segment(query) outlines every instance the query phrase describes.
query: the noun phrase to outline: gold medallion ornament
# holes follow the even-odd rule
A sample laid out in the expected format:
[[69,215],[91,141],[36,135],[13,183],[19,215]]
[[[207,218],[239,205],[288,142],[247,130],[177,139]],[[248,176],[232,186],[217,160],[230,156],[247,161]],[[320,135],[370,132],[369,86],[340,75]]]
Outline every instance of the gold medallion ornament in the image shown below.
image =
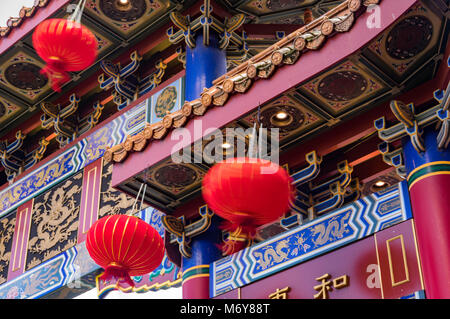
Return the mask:
[[176,87],[172,86],[167,86],[158,97],[156,102],[155,109],[155,113],[158,118],[162,118],[169,113],[174,107],[176,103],[177,97],[177,92]]

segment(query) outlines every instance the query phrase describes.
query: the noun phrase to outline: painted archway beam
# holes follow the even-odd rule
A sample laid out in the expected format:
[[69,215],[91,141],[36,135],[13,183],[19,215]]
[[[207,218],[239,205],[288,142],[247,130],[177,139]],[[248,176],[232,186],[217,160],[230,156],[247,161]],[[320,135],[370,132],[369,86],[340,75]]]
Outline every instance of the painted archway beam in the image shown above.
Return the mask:
[[104,60],[100,62],[100,66],[104,73],[103,73],[97,78],[101,89],[106,90],[113,89],[112,95],[113,97],[113,101],[117,104],[119,111],[125,107],[139,96],[148,92],[160,84],[167,68],[167,64],[160,60],[156,61],[154,71],[146,77],[141,78],[138,72],[142,58],[136,49],[130,55],[130,62],[126,65],[123,68],[120,63],[112,63],[114,62]]
[[390,105],[392,112],[400,122],[388,128],[387,129],[385,117],[382,117],[374,121],[374,125],[377,130],[380,139],[388,143],[398,140],[406,136],[409,136],[412,144],[418,153],[423,153],[426,149],[421,135],[424,127],[436,122],[440,124],[440,128],[437,138],[438,149],[443,149],[447,147],[450,142],[450,83],[448,83],[445,91],[440,89],[434,91],[434,98],[438,101],[437,105],[418,114],[415,114],[414,103],[406,104],[398,100],[391,101]]
[[[296,63],[282,67],[279,72],[273,73],[270,80],[260,81],[254,81],[250,92],[242,90],[246,94],[239,94],[238,86],[245,87],[247,82],[252,82],[241,72],[249,65],[245,63],[239,66],[232,72],[218,79],[215,83],[204,95],[211,97],[213,104],[215,99],[208,92],[219,91],[230,95],[223,108],[205,107],[200,98],[196,100],[187,102],[179,112],[175,112],[168,117],[183,116],[190,118],[197,114],[194,110],[199,109],[203,124],[201,130],[194,130],[194,121],[185,121],[184,127],[192,136],[194,140],[181,142],[177,139],[166,138],[162,141],[153,141],[151,148],[147,147],[138,152],[131,152],[125,163],[115,163],[111,183],[116,187],[130,177],[153,165],[206,135],[208,129],[214,127],[222,127],[233,120],[255,109],[260,105],[285,92],[337,63],[366,45],[396,21],[391,16],[400,16],[410,8],[416,1],[412,0],[398,1],[384,0],[379,4],[380,28],[367,28],[366,20],[370,17],[370,13],[364,13],[354,22],[350,32],[344,32],[328,39],[326,44],[320,50],[304,53]],[[233,80],[233,94],[226,93],[222,84],[227,76]],[[300,32],[304,32],[324,22],[322,18],[306,26]],[[286,37],[275,45],[288,45],[296,35]],[[334,14],[339,14],[343,8],[338,6]],[[264,53],[268,55],[270,50],[274,50],[276,46],[271,46],[269,50]],[[120,156],[122,162],[126,156]],[[347,1],[343,6],[349,6]],[[328,18],[333,16],[328,13]],[[255,63],[253,59],[250,63]],[[220,96],[220,92],[215,95]],[[118,147],[118,152],[122,148]],[[367,129],[373,130],[373,127]]]
[[383,142],[378,145],[378,149],[382,155],[383,162],[391,166],[395,167],[397,175],[404,179],[407,174],[404,162],[403,155],[403,150],[401,146],[393,151],[391,145],[387,142]]
[[5,170],[8,182],[12,183],[16,177],[22,173],[25,170],[32,167],[40,160],[41,160],[46,150],[49,143],[44,137],[41,138],[34,149],[27,153],[23,150],[24,142],[26,134],[19,130],[16,133],[16,139],[10,143],[6,140],[0,142],[0,164]]
[[89,114],[82,118],[78,115],[80,98],[74,93],[72,93],[69,98],[69,103],[63,107],[59,104],[54,104],[50,102],[44,102],[40,105],[44,114],[41,115],[41,124],[44,129],[54,128],[56,139],[62,147],[73,141],[79,136],[95,126],[98,122],[105,106],[99,102],[95,102],[91,109],[93,109]]

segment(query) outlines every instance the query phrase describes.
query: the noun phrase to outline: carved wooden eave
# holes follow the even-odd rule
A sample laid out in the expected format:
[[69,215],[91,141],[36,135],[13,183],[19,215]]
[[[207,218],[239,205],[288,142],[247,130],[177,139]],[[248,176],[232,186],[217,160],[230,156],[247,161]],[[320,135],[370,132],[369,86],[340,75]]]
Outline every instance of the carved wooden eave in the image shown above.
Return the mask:
[[0,27],[0,39],[7,37],[14,28],[20,27],[24,20],[28,18],[33,16],[39,9],[46,6],[51,0],[35,0],[33,5],[30,7],[23,6],[19,12],[19,17],[10,17],[6,23],[7,27]]
[[142,151],[153,140],[162,140],[170,130],[185,125],[188,120],[196,116],[203,116],[212,106],[225,106],[231,95],[240,93],[244,94],[255,81],[268,79],[277,69],[285,65],[291,65],[297,62],[305,52],[317,50],[323,46],[328,38],[336,34],[349,31],[358,15],[362,13],[364,7],[379,3],[379,0],[347,0],[315,20],[293,32],[242,64],[215,80],[210,88],[205,88],[200,97],[191,101],[186,101],[181,109],[165,116],[161,122],[146,125],[145,130],[128,139],[124,142],[109,149],[105,152],[104,159],[108,162],[123,162],[129,153],[135,151]]

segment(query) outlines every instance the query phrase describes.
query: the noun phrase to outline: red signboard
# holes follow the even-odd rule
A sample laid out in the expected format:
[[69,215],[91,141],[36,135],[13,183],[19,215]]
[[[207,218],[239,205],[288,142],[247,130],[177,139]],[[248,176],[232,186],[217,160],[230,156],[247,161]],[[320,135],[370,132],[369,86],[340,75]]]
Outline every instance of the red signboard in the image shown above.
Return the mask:
[[382,286],[382,293],[384,298],[398,298],[419,290],[424,288],[416,244],[414,226],[413,221],[408,221],[375,234],[374,238],[377,246],[380,268],[380,278]]
[[269,299],[366,299],[399,298],[423,289],[422,281],[413,228],[413,221],[409,220],[380,232],[375,235],[291,268],[285,270],[263,279],[216,297],[216,298]]

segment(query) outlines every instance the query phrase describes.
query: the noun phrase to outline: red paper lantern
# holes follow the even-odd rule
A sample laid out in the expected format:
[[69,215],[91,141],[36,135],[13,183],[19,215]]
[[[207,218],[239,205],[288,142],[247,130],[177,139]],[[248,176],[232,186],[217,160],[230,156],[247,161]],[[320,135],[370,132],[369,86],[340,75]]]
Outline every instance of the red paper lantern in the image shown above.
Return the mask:
[[289,208],[294,196],[294,191],[290,177],[286,171],[275,163],[266,160],[250,158],[235,158],[214,165],[204,177],[202,193],[207,204],[215,213],[228,221],[223,227],[231,232],[229,239],[223,247],[224,253],[229,254],[234,253],[249,244],[256,231],[257,227],[274,221],[281,217]]
[[121,284],[126,283],[130,286],[135,286],[130,276],[139,276],[149,273],[158,267],[161,263],[164,256],[164,244],[163,240],[157,231],[150,225],[137,217],[125,215],[112,215],[100,219],[93,224],[89,230],[87,235],[86,244],[87,250],[94,261],[106,270],[100,278],[103,280],[118,279],[118,287],[127,288]]
[[70,79],[67,71],[80,71],[90,66],[95,60],[97,56],[97,40],[93,33],[86,27],[78,23],[71,20],[61,19],[48,19],[38,25],[32,37],[34,47],[37,53],[47,64],[41,71],[41,73],[46,73],[54,90],[59,92],[61,85]]

